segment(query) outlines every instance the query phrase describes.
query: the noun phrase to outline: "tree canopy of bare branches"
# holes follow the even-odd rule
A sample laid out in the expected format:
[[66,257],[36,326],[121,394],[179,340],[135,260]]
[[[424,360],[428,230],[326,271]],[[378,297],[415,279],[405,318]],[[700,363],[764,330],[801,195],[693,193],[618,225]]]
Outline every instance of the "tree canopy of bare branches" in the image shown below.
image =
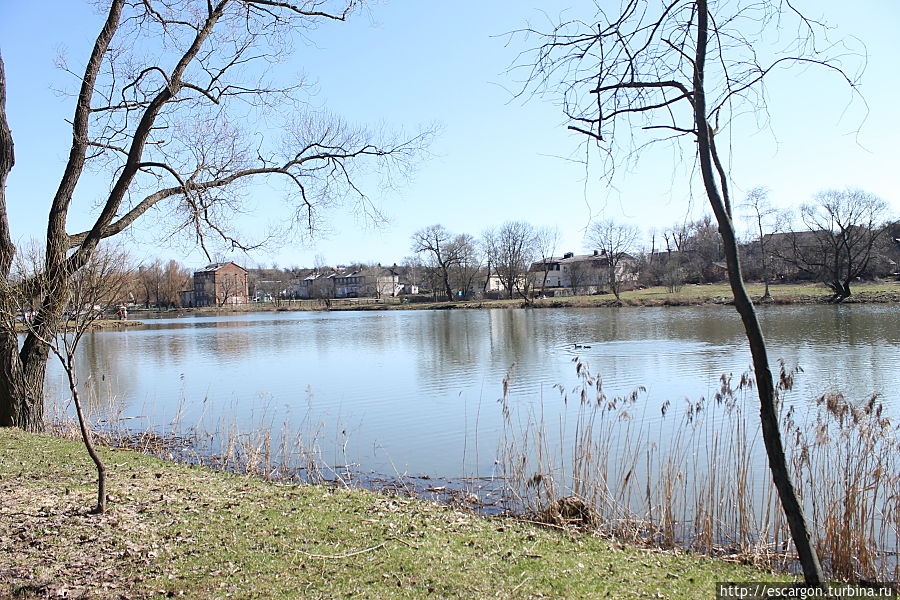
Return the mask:
[[678,148],[696,161],[703,188],[718,223],[736,307],[742,319],[752,354],[759,395],[761,423],[771,471],[808,582],[822,582],[822,572],[805,518],[788,473],[775,409],[776,395],[765,343],[753,305],[743,285],[729,190],[728,132],[735,118],[747,111],[765,115],[765,79],[776,70],[791,65],[814,65],[832,73],[853,87],[856,81],[843,68],[844,46],[828,44],[825,25],[801,15],[788,0],[621,0],[618,12],[608,12],[600,6],[590,20],[568,20],[543,33],[533,29],[523,32],[540,42],[519,58],[528,75],[524,91],[547,92],[556,96],[568,121],[568,129],[579,132],[608,159],[604,164],[613,166],[653,143],[685,141]]
[[447,300],[451,300],[454,294],[451,282],[453,270],[459,267],[471,245],[469,236],[463,235],[454,235],[442,225],[436,224],[415,232],[412,237],[411,251],[426,255],[426,264],[438,277]]
[[593,247],[601,251],[606,258],[608,266],[608,283],[616,298],[619,299],[621,290],[621,273],[622,267],[636,247],[640,231],[635,226],[617,222],[611,219],[605,219],[591,223],[586,234],[586,238]]
[[475,290],[477,278],[483,273],[481,258],[478,251],[478,243],[471,234],[459,234],[454,241],[454,251],[458,258],[455,266],[451,271],[451,280],[452,286],[461,293],[463,297],[469,297]]
[[878,241],[886,232],[887,202],[871,193],[856,189],[830,190],[818,193],[813,203],[804,204],[799,212],[805,231],[784,233],[779,248],[780,252],[803,271],[809,273],[815,280],[825,284],[833,293],[832,301],[839,302],[851,296],[850,283],[865,273],[876,251]]
[[557,250],[561,240],[561,234],[557,227],[544,226],[537,229],[535,237],[535,248],[541,262],[542,270],[540,289],[540,294],[543,295],[545,290],[551,264],[551,259]]
[[[409,137],[376,133],[349,124],[336,115],[308,108],[303,82],[278,80],[275,65],[292,55],[292,43],[322,22],[345,21],[361,2],[355,0],[107,0],[104,20],[85,65],[63,65],[78,83],[73,98],[71,144],[55,195],[50,199],[42,277],[16,285],[39,286],[40,308],[35,330],[19,349],[14,331],[0,332],[0,424],[35,429],[42,428],[43,376],[48,349],[42,341],[53,333],[67,301],[69,279],[90,260],[100,242],[128,229],[149,211],[168,216],[173,231],[189,234],[206,252],[212,243],[235,249],[250,249],[265,240],[248,240],[232,227],[246,205],[248,186],[262,178],[281,189],[289,216],[283,220],[294,234],[317,229],[322,209],[349,201],[362,211],[372,213],[375,207],[357,182],[361,169],[373,169],[388,181],[407,172],[430,136],[429,131]],[[15,251],[6,210],[5,179],[14,164],[13,140],[5,115],[6,82],[0,61],[0,275],[8,284]],[[108,193],[98,202],[89,230],[70,231],[67,223],[78,185],[87,170],[109,177]]]
[[496,232],[491,249],[493,253],[490,261],[507,295],[511,300],[517,292],[527,299],[530,283],[528,279],[528,272],[535,257],[536,247],[538,242],[536,229],[529,223],[522,221],[506,221]]
[[769,253],[767,233],[773,229],[772,219],[776,216],[777,212],[768,200],[768,189],[764,187],[756,187],[749,191],[743,205],[749,212],[748,219],[751,221],[759,251],[758,256],[765,288],[763,297],[764,301],[771,298],[770,290]]

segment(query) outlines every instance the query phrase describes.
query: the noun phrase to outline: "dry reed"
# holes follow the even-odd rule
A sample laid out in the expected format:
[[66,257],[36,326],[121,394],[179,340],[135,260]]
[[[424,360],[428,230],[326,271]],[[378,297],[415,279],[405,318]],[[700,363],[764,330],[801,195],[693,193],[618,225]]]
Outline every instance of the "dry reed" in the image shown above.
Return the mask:
[[[517,409],[511,398],[508,374],[500,401],[504,424],[499,453],[500,471],[514,510],[538,514],[560,498],[573,497],[593,508],[601,532],[622,538],[668,547],[676,545],[769,568],[790,569],[796,567],[795,554],[767,466],[759,428],[752,377],[746,373],[735,383],[730,375],[722,375],[716,394],[674,408],[667,400],[656,414],[648,414],[643,387],[625,396],[609,398],[604,392],[602,377],[591,373],[586,362],[574,359],[579,384],[570,389],[556,386],[565,409],[575,402],[575,410],[561,410],[555,436],[544,418],[543,397],[537,407],[525,404]],[[831,578],[846,580],[897,580],[900,543],[900,457],[896,426],[887,416],[875,395],[858,407],[837,393],[826,394],[800,412],[797,402],[786,402],[799,369],[787,369],[782,362],[777,384],[783,433],[794,481],[815,531],[818,551]]]

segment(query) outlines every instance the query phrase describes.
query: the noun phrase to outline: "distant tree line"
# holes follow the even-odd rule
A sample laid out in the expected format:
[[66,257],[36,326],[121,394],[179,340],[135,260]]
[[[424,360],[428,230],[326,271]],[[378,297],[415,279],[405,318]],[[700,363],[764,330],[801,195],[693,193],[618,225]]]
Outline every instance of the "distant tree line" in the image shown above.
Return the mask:
[[[874,195],[857,189],[823,191],[797,211],[778,211],[769,203],[767,188],[751,189],[741,206],[749,229],[740,246],[746,280],[765,282],[768,297],[770,282],[815,281],[830,288],[836,302],[849,296],[851,282],[897,276],[900,271],[900,221],[888,221],[888,203]],[[455,233],[438,224],[421,229],[412,236],[413,255],[404,261],[419,276],[416,283],[436,296],[456,299],[480,292],[524,298],[543,293],[547,278],[549,259],[561,253],[559,232],[556,228],[536,227],[524,221],[509,221],[497,228],[485,229],[478,238],[468,233]],[[725,281],[727,277],[725,251],[717,224],[710,215],[648,232],[649,246],[639,244],[639,228],[602,217],[587,227],[584,243],[588,250],[600,250],[609,263],[609,290],[617,296],[623,283],[614,276],[623,262],[637,275],[637,283],[646,286],[664,286],[674,293],[683,285]],[[569,275],[574,287],[582,276],[575,265]],[[489,289],[492,282],[499,285],[499,289]]]
[[[750,189],[740,207],[748,228],[740,246],[745,280],[766,283],[764,298],[770,296],[770,283],[819,282],[829,288],[836,302],[849,297],[853,281],[900,277],[900,221],[888,219],[888,203],[874,195],[857,189],[823,191],[794,211],[778,211],[770,204],[766,187]],[[477,235],[452,232],[439,223],[419,230],[410,237],[412,254],[388,268],[398,276],[405,294],[417,293],[435,300],[468,299],[474,296],[529,299],[546,293],[550,264],[571,248],[562,248],[560,232],[556,227],[539,227],[521,220],[487,228]],[[663,286],[673,293],[684,285],[720,282],[727,278],[724,250],[715,221],[709,215],[648,231],[642,245],[640,228],[601,217],[588,225],[583,242],[585,249],[601,252],[608,264],[610,276],[601,290],[618,295],[627,285]],[[130,284],[124,287],[121,301],[146,307],[173,308],[182,307],[182,291],[193,288],[190,270],[173,259],[167,262],[157,259],[134,266],[123,260]],[[382,266],[362,263],[329,268],[320,256],[313,268],[262,266],[250,269],[250,296],[276,303],[299,297],[297,283],[310,275],[358,271]],[[569,273],[573,294],[587,289],[589,274],[582,265],[573,264]],[[312,282],[304,297],[333,298],[334,290],[325,279]],[[614,275],[625,270],[634,275],[627,283]]]
[[157,259],[151,262],[139,265],[133,273],[133,282],[130,288],[131,297],[134,302],[145,307],[174,308],[182,306],[182,296],[181,292],[192,287],[191,271],[174,260],[166,262]]

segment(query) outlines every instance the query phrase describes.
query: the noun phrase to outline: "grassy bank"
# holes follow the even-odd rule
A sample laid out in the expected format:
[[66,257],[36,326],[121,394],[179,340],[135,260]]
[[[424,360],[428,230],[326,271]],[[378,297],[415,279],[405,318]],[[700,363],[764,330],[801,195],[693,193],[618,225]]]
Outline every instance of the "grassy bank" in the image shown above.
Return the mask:
[[[727,283],[695,285],[686,285],[672,293],[662,286],[622,292],[618,301],[613,294],[539,299],[534,301],[534,307],[570,307],[627,306],[681,306],[727,304],[732,303],[732,293]],[[827,303],[832,295],[824,286],[812,284],[770,285],[770,298],[763,303],[776,304],[818,304]],[[900,283],[867,283],[854,286],[854,294],[844,303],[879,303],[900,302]],[[747,284],[748,291],[755,302],[761,303],[765,287],[761,284]]]
[[[112,329],[119,330],[131,327],[141,326],[145,323],[135,320],[103,319],[98,319],[91,323],[91,329],[97,330],[100,329]],[[16,332],[24,333],[29,330],[25,324],[21,323],[16,323]],[[66,329],[71,330],[74,326],[74,322],[68,320],[65,325],[60,325],[60,330]]]
[[[226,307],[211,307],[173,310],[171,314],[209,314],[306,310],[428,310],[518,308],[524,305],[523,299],[477,300],[442,302],[403,302],[396,298],[364,299],[334,300],[328,305],[318,300],[288,300],[277,303],[256,303]],[[725,304],[731,303],[731,291],[726,283],[695,285],[686,285],[676,292],[670,292],[664,287],[654,287],[623,292],[619,301],[613,294],[537,299],[531,305],[538,308],[620,306],[679,306]],[[770,304],[820,304],[829,302],[831,294],[823,285],[807,284],[772,285]],[[844,303],[900,303],[900,282],[866,283],[853,285],[853,295]],[[760,302],[764,293],[764,285],[752,282],[746,286],[754,301]],[[145,311],[137,309],[135,315]]]
[[0,444],[0,595],[27,598],[61,597],[314,598],[359,597],[444,598],[713,598],[716,580],[771,580],[777,577],[752,568],[688,554],[624,546],[613,541],[506,518],[486,518],[449,507],[353,489],[271,484],[261,480],[165,462],[124,450],[102,450],[111,473],[109,513],[100,516],[86,514],[94,496],[92,467],[79,443],[2,428]]

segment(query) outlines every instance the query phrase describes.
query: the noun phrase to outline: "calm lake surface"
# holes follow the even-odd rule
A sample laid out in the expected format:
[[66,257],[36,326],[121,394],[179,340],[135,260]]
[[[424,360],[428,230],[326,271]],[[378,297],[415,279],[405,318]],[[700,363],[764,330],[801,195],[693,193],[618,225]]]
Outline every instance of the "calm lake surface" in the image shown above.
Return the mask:
[[[624,395],[644,385],[639,403],[645,419],[659,419],[659,407],[668,400],[674,408],[715,393],[723,373],[742,374],[751,364],[738,316],[731,306],[662,308],[333,312],[288,312],[149,320],[145,326],[121,331],[99,331],[86,336],[80,348],[79,372],[96,415],[128,418],[133,426],[166,430],[175,419],[183,430],[196,426],[202,431],[271,429],[276,437],[285,432],[315,441],[330,464],[356,463],[362,471],[451,477],[492,475],[502,423],[500,399],[504,377],[510,375],[510,404],[523,414],[542,415],[550,423],[562,422],[577,402],[563,403],[558,386],[569,390],[578,383],[573,358],[589,363],[591,371],[602,375],[607,396]],[[831,390],[860,402],[879,391],[890,413],[900,417],[900,306],[765,306],[760,311],[773,363],[779,358],[804,369],[787,401],[802,405]],[[48,375],[48,394],[65,398],[63,374],[53,364]]]

